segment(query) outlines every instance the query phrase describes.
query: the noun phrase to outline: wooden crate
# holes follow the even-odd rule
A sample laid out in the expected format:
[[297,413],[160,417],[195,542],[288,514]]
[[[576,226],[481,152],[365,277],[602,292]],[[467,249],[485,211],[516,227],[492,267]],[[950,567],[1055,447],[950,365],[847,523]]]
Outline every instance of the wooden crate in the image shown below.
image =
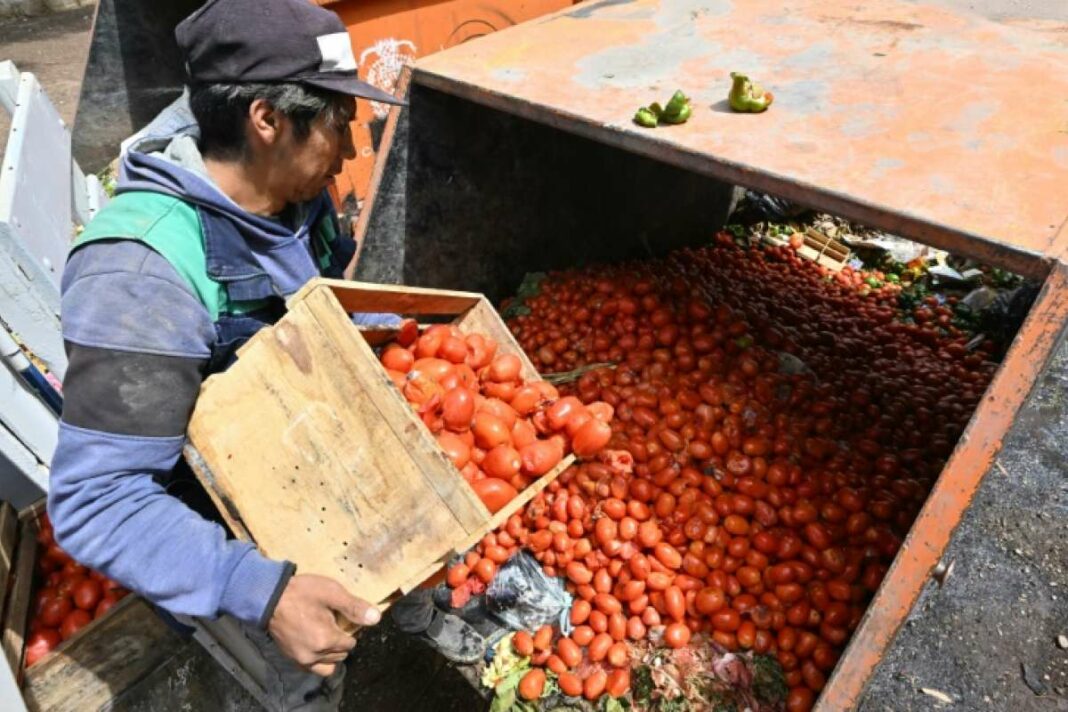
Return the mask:
[[437,571],[452,554],[464,551],[518,510],[573,462],[572,456],[529,487],[497,514],[492,516],[444,454],[383,369],[370,345],[391,338],[390,330],[357,329],[348,316],[354,312],[387,312],[419,317],[449,318],[463,332],[480,332],[497,340],[500,353],[512,352],[521,358],[523,379],[538,379],[538,374],[487,300],[478,294],[317,279],[289,300],[288,313],[276,324],[259,332],[240,350],[235,365],[205,381],[189,426],[186,457],[237,537],[254,542],[267,557],[295,561],[300,572],[331,576],[360,597],[384,607],[398,594],[409,591]]
[[7,663],[20,683],[28,710],[71,711],[102,708],[116,696],[142,679],[177,650],[182,640],[164,624],[147,603],[131,594],[119,601],[109,613],[92,622],[28,669],[24,669],[24,649],[30,624],[39,519],[45,508],[43,500],[17,513],[7,502],[0,502],[0,581],[7,582],[0,590],[0,609],[3,613],[1,642]]
[[[848,262],[852,255],[850,248],[843,243],[811,227],[807,227],[802,234],[803,244],[797,251],[799,255],[836,272],[840,271]],[[770,244],[780,246],[789,244],[789,237],[780,234],[776,236],[764,235],[764,241]]]

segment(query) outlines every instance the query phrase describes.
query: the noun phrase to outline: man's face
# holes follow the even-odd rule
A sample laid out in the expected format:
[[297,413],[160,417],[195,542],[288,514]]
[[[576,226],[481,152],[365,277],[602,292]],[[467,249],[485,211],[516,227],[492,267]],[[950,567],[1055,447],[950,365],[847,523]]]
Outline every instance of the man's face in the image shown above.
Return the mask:
[[301,141],[296,138],[291,122],[280,131],[274,159],[277,170],[272,171],[273,175],[274,193],[288,203],[304,202],[313,199],[333,181],[334,176],[341,172],[343,161],[350,160],[356,156],[350,125],[356,110],[355,98],[347,98],[341,111],[334,112],[335,118],[331,120],[321,117],[312,123],[309,135]]

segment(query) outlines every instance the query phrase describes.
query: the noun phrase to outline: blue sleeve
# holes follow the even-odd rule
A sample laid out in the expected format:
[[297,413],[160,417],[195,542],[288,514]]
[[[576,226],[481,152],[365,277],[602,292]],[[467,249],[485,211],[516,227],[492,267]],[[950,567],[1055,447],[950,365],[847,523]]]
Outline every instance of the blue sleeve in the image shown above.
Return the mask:
[[64,386],[65,400],[57,450],[53,458],[48,505],[58,543],[77,561],[101,571],[164,609],[177,613],[213,617],[223,612],[255,625],[265,626],[293,569],[292,563],[268,560],[250,544],[228,539],[224,528],[204,519],[166,491],[163,485],[180,457],[187,427],[214,339],[214,327],[209,314],[167,262],[147,247],[130,240],[89,244],[74,253],[65,271],[62,310],[64,334],[70,362]]

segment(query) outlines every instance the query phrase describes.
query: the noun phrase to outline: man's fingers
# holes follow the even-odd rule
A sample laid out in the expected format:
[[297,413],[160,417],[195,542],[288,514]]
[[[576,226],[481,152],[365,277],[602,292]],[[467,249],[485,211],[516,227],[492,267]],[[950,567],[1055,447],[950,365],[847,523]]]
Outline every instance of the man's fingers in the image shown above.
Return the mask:
[[354,604],[350,613],[342,611],[351,620],[359,625],[376,625],[381,619],[381,613],[375,606],[361,599],[353,597]]
[[321,591],[324,603],[337,612],[343,615],[357,625],[374,625],[380,621],[381,615],[377,608],[366,602],[351,595],[340,584],[331,580],[329,585],[324,585]]
[[317,663],[308,668],[312,673],[325,678],[331,676],[334,672],[337,666],[337,663]]
[[339,654],[346,657],[356,645],[356,641],[354,637],[350,635],[341,634],[330,641],[317,652],[323,657],[329,654]]

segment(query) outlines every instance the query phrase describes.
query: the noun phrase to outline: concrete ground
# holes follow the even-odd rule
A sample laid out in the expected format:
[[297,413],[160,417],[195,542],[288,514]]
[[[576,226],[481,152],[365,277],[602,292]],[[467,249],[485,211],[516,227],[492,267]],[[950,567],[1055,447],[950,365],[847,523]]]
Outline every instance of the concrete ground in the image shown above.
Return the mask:
[[[67,125],[72,126],[78,102],[89,47],[90,33],[94,8],[88,7],[55,14],[31,17],[13,17],[0,19],[0,61],[12,60],[20,71],[34,73]],[[0,154],[6,145],[10,120],[6,111],[0,111]]]

